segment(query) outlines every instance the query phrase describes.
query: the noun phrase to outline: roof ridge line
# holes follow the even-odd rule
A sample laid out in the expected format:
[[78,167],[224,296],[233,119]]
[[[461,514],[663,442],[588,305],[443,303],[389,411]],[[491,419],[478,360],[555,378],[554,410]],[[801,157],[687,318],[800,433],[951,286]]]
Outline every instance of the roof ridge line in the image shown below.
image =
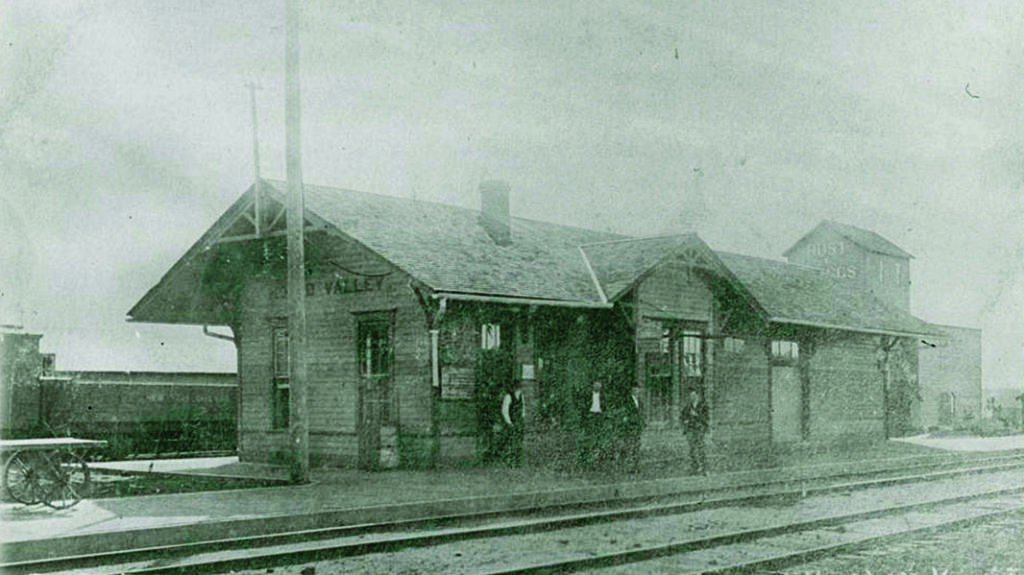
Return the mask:
[[586,267],[601,299],[602,303],[607,304],[608,300],[607,296],[597,277],[587,256],[582,246],[577,246],[577,248],[582,257]]
[[[686,232],[688,233],[668,234],[653,236],[628,236],[621,239],[587,243],[577,246],[580,248],[618,243],[653,240],[677,237],[698,237],[695,232]],[[607,232],[611,234],[616,232]]]
[[[362,194],[392,200],[431,205],[447,209],[463,210],[475,213],[482,213],[481,209],[432,200],[416,199],[405,196],[399,196],[369,191],[318,184],[303,181],[304,187],[309,186],[324,190]],[[584,226],[560,223],[544,220],[514,215],[510,215],[510,219],[526,222],[577,230],[590,233],[596,233],[619,236],[626,235],[616,232],[605,232]],[[261,178],[262,181],[272,184],[287,184],[284,180],[273,178]],[[275,189],[278,193],[285,194],[285,191]],[[626,240],[608,240],[610,242]],[[632,238],[631,236],[626,236],[627,240]]]
[[723,250],[713,250],[716,254],[720,254],[728,256],[736,256],[765,261],[773,263],[811,270],[821,270],[821,267],[804,264],[795,263],[784,260],[758,256],[736,252],[732,252]]

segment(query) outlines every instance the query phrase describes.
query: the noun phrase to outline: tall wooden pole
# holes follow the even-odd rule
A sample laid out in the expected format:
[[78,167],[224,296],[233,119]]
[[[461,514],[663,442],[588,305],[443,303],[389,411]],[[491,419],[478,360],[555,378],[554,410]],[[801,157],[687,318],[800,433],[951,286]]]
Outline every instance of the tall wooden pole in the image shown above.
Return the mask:
[[258,125],[258,118],[256,106],[255,91],[261,87],[255,82],[249,82],[245,86],[249,89],[252,120],[253,153],[254,163],[254,189],[255,201],[254,205],[255,227],[256,236],[262,236],[263,213],[262,206],[262,197],[260,183],[261,174],[259,150]]
[[288,193],[287,224],[287,287],[289,314],[289,387],[290,409],[289,427],[293,462],[290,471],[292,482],[307,483],[309,479],[309,437],[307,399],[306,326],[305,301],[304,221],[304,205],[301,156],[300,67],[300,48],[299,33],[300,11],[299,0],[286,0],[286,173]]

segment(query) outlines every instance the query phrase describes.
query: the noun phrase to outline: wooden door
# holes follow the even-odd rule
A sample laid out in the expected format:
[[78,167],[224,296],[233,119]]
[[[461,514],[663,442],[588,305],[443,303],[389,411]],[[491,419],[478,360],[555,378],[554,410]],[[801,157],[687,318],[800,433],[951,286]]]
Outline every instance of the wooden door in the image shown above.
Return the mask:
[[776,442],[793,442],[802,440],[802,409],[801,386],[798,366],[782,366],[776,365],[771,368],[771,409],[772,439]]
[[358,432],[359,468],[370,470],[397,464],[394,440],[396,426],[392,379],[391,321],[388,316],[372,315],[357,320],[357,361],[359,372],[359,392],[360,403]]
[[705,348],[701,330],[684,330],[678,335],[679,357],[679,408],[688,403],[690,391],[696,391],[706,402],[709,398],[704,397],[705,385]]

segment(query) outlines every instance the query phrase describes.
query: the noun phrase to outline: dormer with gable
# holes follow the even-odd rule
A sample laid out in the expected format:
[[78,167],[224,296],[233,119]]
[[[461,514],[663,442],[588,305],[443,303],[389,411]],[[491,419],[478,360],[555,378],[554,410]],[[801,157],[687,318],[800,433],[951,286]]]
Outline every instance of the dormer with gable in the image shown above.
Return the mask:
[[910,311],[910,260],[913,256],[878,234],[862,228],[825,220],[799,240],[783,254],[790,263],[817,267],[827,276],[853,284],[872,293],[881,300],[905,311]]

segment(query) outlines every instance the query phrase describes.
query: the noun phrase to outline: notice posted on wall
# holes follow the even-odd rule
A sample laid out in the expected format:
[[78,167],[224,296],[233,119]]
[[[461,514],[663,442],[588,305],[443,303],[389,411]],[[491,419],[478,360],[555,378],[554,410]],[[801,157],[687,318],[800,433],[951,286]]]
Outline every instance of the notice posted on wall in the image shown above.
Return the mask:
[[472,367],[459,367],[449,366],[442,369],[441,394],[441,399],[472,399],[475,384],[474,379],[474,371]]

